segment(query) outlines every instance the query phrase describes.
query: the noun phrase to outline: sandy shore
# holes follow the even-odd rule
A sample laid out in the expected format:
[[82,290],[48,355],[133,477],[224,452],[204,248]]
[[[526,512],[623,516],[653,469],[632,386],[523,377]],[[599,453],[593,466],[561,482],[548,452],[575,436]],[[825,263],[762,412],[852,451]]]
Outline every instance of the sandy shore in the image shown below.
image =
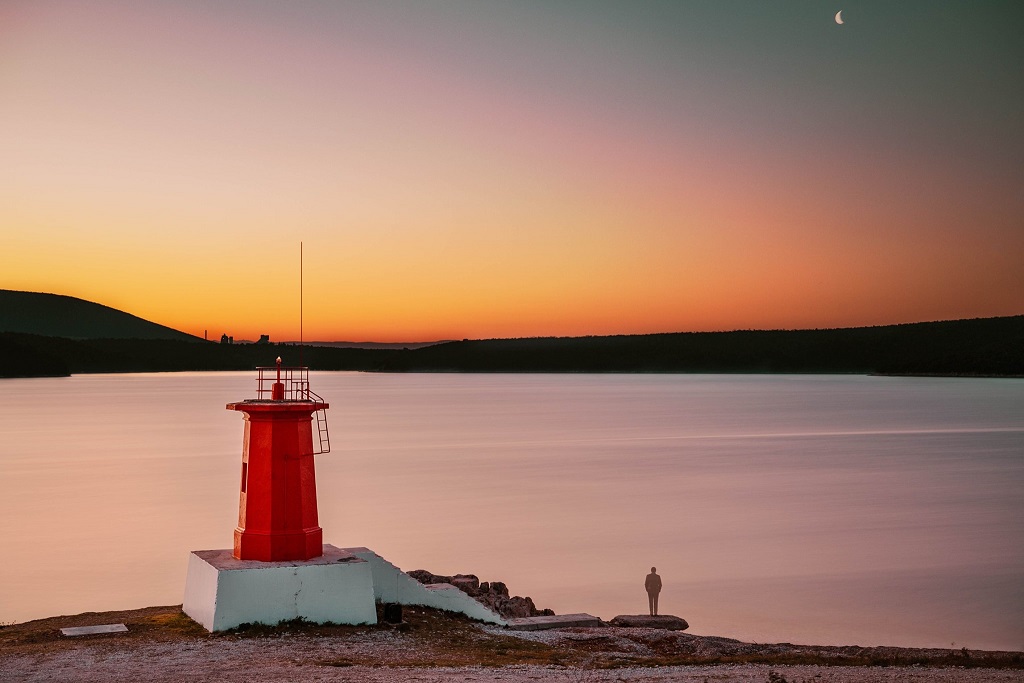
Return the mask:
[[[124,612],[92,613],[17,624],[0,629],[0,681],[64,681],[68,682],[207,681],[274,683],[288,681],[364,681],[372,683],[407,681],[502,681],[513,683],[556,681],[563,683],[677,681],[700,683],[718,681],[766,683],[1024,681],[1024,657],[1021,653],[753,644],[727,639],[648,629],[606,627],[561,629],[522,634],[429,610],[406,610],[406,625],[362,627],[292,625],[211,636],[173,606]],[[125,622],[129,633],[68,638],[59,634],[61,627]]]

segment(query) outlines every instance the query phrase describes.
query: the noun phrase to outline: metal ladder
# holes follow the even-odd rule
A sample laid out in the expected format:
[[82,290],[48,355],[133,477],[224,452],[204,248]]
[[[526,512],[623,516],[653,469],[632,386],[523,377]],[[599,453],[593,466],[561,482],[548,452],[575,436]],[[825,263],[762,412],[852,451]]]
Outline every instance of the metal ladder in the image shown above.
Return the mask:
[[326,410],[318,410],[314,412],[316,420],[319,444],[319,450],[314,449],[314,454],[330,453],[330,442],[327,423]]
[[[319,446],[319,450],[314,447],[313,455],[322,454],[330,452],[330,443],[326,413],[325,409],[315,410],[314,414],[316,421]],[[307,380],[302,390],[305,394],[304,399],[311,400],[315,403],[321,404],[326,403],[322,398],[310,389]]]

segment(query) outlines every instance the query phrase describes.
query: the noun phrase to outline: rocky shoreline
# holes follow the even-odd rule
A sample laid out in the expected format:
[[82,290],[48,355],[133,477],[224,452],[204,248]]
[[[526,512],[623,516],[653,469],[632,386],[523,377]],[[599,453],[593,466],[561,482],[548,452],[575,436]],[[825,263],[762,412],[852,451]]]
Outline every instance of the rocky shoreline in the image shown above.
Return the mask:
[[[376,683],[407,681],[504,681],[508,683],[607,681],[642,682],[669,681],[729,681],[766,683],[933,682],[1024,681],[1024,653],[957,650],[746,643],[732,639],[647,628],[609,626],[518,632],[472,621],[460,615],[417,607],[405,607],[402,623],[367,626],[312,625],[300,622],[240,629],[211,635],[182,613],[179,605],[120,612],[90,613],[39,620],[0,627],[0,681],[65,681],[70,683],[207,680],[272,683],[279,681],[365,681]],[[60,635],[61,627],[125,623],[127,632],[70,638]]]

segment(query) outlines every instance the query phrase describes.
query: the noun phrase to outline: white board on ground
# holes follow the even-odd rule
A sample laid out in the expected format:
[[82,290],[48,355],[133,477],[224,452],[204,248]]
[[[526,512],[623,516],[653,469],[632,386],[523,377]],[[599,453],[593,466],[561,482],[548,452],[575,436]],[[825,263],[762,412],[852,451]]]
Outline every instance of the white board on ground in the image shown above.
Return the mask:
[[124,623],[112,624],[62,628],[61,633],[65,636],[77,636],[98,634],[127,632],[128,628]]

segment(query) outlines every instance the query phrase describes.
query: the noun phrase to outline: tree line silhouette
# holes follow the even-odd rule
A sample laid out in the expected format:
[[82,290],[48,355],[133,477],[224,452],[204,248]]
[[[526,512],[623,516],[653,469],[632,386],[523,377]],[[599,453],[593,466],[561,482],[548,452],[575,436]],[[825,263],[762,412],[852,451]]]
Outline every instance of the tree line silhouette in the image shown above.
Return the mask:
[[[686,373],[868,373],[917,375],[1024,376],[1024,316],[1006,317],[841,329],[708,332],[559,338],[555,337],[454,341],[411,350],[342,348],[307,346],[301,350],[302,362],[315,370],[345,370],[387,372]],[[299,364],[299,347],[289,344],[222,344],[200,340],[140,339],[78,339],[7,332],[0,334],[0,377],[55,376],[79,373],[244,370],[271,364],[279,354],[287,364]]]

